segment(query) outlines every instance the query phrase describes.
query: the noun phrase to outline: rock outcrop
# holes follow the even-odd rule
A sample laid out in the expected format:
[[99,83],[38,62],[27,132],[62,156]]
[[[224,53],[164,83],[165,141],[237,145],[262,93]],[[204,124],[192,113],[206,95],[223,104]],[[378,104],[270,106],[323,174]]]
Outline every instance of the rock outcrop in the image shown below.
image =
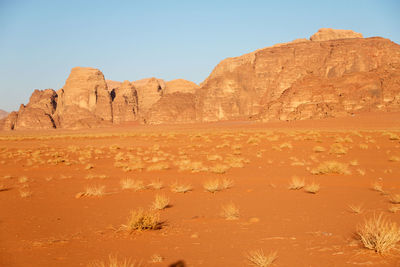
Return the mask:
[[57,126],[64,128],[91,127],[113,122],[112,121],[112,110],[111,97],[103,75],[98,69],[82,67],[75,67],[72,70],[63,88],[58,91],[58,103],[56,115]]
[[132,122],[138,120],[138,95],[136,89],[134,85],[128,81],[125,81],[117,87],[116,87],[111,90],[112,107],[113,115],[113,123]]
[[341,116],[361,110],[390,109],[396,109],[400,105],[398,97],[400,93],[399,79],[400,65],[400,46],[386,39],[380,38],[351,38],[338,40],[291,43],[281,46],[262,49],[239,57],[226,59],[219,63],[208,78],[202,83],[196,103],[197,119],[201,121],[211,121],[241,119],[280,120],[305,119],[319,117]]
[[351,30],[345,30],[326,28],[322,28],[318,30],[318,32],[311,36],[310,39],[312,41],[324,41],[341,39],[358,38],[363,38],[363,36],[361,33],[357,33]]
[[153,105],[146,115],[145,122],[150,124],[173,123],[187,123],[196,121],[196,108],[195,95],[191,93],[175,92],[171,94],[167,94],[161,98],[158,102]]
[[8,116],[9,113],[5,111],[0,109],[0,120]]
[[174,79],[176,80],[172,80],[165,83],[166,87],[165,90],[165,94],[171,94],[176,92],[187,93],[195,93],[196,90],[199,89],[199,86],[193,82],[182,79]]
[[221,61],[199,86],[192,82],[180,79],[167,82],[156,78],[149,78],[131,82],[105,81],[103,74],[98,69],[77,67],[73,68],[63,88],[56,92],[52,90],[34,91],[27,106],[21,105],[19,112],[13,112],[0,121],[0,127],[7,129],[39,129],[92,127],[137,121],[151,124],[170,123],[204,122],[226,120],[257,120],[261,121],[284,120],[293,120],[345,116],[361,111],[400,111],[400,46],[387,39],[376,37],[363,39],[361,34],[346,30],[321,29],[309,39],[300,39],[257,50],[251,53]]
[[51,129],[56,128],[56,126],[52,116],[53,116],[57,106],[57,94],[54,90],[50,89],[44,90],[35,90],[31,96],[29,102],[26,106],[22,104],[18,112],[12,112],[5,120],[3,126],[5,129],[16,130],[38,130]]

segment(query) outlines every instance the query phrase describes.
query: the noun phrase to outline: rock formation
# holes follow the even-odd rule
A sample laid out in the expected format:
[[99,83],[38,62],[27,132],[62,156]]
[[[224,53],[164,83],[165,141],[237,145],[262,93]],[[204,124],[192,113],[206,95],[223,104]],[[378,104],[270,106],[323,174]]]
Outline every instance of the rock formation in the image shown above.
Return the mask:
[[52,90],[35,91],[27,105],[21,105],[20,111],[10,113],[0,124],[5,129],[40,129],[90,127],[136,121],[155,124],[217,121],[224,120],[257,120],[261,121],[282,120],[300,120],[304,119],[345,116],[361,111],[400,111],[400,46],[387,39],[376,37],[363,39],[361,34],[346,30],[321,29],[309,39],[300,39],[257,50],[251,53],[221,61],[200,85],[181,79],[165,82],[161,79],[151,78],[130,82],[105,81],[102,73],[98,69],[77,67],[73,68],[63,88],[56,92]]
[[51,129],[56,127],[55,123],[52,117],[56,109],[57,103],[57,95],[55,91],[51,89],[44,90],[35,90],[31,96],[29,102],[26,106],[22,104],[18,112],[13,112],[5,119],[3,128],[4,127],[7,129],[16,130]]
[[389,109],[393,110],[399,107],[399,100],[400,46],[386,39],[380,38],[352,38],[344,39],[340,31],[335,35],[343,38],[338,40],[300,42],[290,43],[276,47],[265,48],[239,57],[226,59],[219,63],[210,75],[201,85],[196,103],[197,119],[201,121],[212,121],[237,119],[286,120],[347,115],[360,110]]
[[195,93],[195,92],[199,87],[198,85],[193,82],[182,79],[174,79],[176,80],[172,80],[165,83],[166,87],[165,90],[165,94],[171,94],[176,92],[189,93]]
[[5,111],[0,109],[0,120],[8,116],[9,113]]
[[81,67],[73,68],[63,88],[58,91],[58,104],[56,112],[56,119],[58,126],[63,128],[88,127],[97,126],[108,122],[112,123],[112,109],[110,93],[108,92],[108,88],[103,75],[98,69]]
[[119,87],[113,88],[111,91],[112,106],[113,116],[113,123],[117,123],[137,121],[138,117],[138,95],[135,86],[128,81],[124,81]]
[[363,36],[361,33],[357,33],[351,30],[340,30],[328,28],[322,28],[318,30],[318,32],[311,36],[310,39],[312,41],[324,41],[340,39],[359,38],[363,38]]

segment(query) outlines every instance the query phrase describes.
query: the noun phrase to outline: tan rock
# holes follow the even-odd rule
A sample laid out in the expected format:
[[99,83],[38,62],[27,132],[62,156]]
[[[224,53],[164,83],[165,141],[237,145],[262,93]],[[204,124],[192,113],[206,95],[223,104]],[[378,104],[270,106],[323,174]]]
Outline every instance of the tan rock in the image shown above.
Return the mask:
[[137,121],[138,117],[138,95],[135,86],[128,81],[124,81],[119,87],[112,89],[111,93],[113,116],[113,123],[117,123]]
[[9,113],[5,111],[0,109],[0,120],[8,116]]
[[193,82],[182,79],[174,79],[176,80],[172,80],[165,83],[166,87],[165,90],[165,94],[171,94],[175,92],[190,93],[195,93],[195,92],[199,87],[198,85]]
[[363,37],[361,33],[357,33],[351,30],[345,30],[326,28],[322,28],[318,30],[318,32],[311,36],[310,39],[312,41],[325,41],[338,39],[359,38],[363,38]]
[[145,118],[145,122],[150,124],[173,123],[182,123],[195,122],[196,118],[196,110],[195,95],[190,93],[174,92],[174,93],[165,95],[156,103],[150,108],[146,114]]
[[165,86],[165,82],[163,80],[154,78],[149,78],[131,82],[135,87],[137,91],[138,100],[139,114],[145,114],[152,106],[154,104],[164,95]]
[[[219,63],[210,75],[201,85],[196,98],[196,118],[200,121],[211,121],[244,119],[281,120],[302,119],[318,117],[348,115],[359,110],[389,109],[396,110],[399,106],[400,87],[399,83],[400,59],[400,46],[386,39],[380,38],[355,38],[326,41],[322,42],[305,42],[286,44],[285,46],[265,48],[239,57],[226,59]],[[339,96],[341,92],[345,97]]]
[[[98,125],[112,121],[112,115],[111,98],[103,74],[98,69],[81,67],[75,67],[72,70],[63,88],[59,92],[59,97],[56,115],[60,127],[67,128],[72,126],[77,127],[77,125]],[[72,115],[67,113],[72,111],[76,112]]]

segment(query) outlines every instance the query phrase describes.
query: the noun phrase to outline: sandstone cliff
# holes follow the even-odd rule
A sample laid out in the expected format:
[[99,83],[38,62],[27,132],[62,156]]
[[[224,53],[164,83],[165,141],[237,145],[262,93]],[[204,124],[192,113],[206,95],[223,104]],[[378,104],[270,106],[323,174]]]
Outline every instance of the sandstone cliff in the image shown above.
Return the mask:
[[227,120],[257,120],[261,121],[282,120],[298,120],[316,118],[347,116],[359,111],[400,111],[400,46],[387,39],[378,37],[363,38],[361,34],[348,30],[321,29],[308,39],[300,39],[257,50],[251,53],[221,61],[200,85],[181,79],[166,82],[156,78],[150,78],[129,82],[106,81],[102,73],[97,69],[77,67],[73,68],[63,88],[56,92],[52,90],[35,91],[27,105],[21,105],[20,111],[11,113],[4,119],[0,120],[0,127],[7,129],[40,129],[94,127],[134,121],[150,124],[200,122]]
[[5,111],[0,109],[0,120],[8,116],[9,113]]

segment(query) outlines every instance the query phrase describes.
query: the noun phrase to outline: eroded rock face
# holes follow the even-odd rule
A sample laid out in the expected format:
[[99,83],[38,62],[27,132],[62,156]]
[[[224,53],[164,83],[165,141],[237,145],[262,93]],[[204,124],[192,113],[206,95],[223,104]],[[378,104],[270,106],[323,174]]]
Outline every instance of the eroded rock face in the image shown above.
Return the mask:
[[138,95],[136,89],[134,85],[128,81],[124,81],[120,86],[112,89],[111,93],[113,116],[113,123],[117,123],[137,121],[138,117]]
[[135,87],[137,91],[138,101],[139,112],[141,116],[145,114],[164,94],[165,88],[165,83],[163,80],[154,78],[149,78],[131,82]]
[[39,130],[52,129],[56,127],[55,123],[52,117],[56,109],[57,105],[57,94],[54,90],[50,89],[44,90],[35,90],[31,96],[29,102],[26,106],[21,104],[19,111],[9,115],[4,125],[4,127],[8,129],[19,130]]
[[9,113],[5,111],[0,109],[0,120],[8,116]]
[[145,122],[150,124],[173,123],[181,123],[196,122],[196,111],[195,94],[190,93],[175,92],[171,94],[167,94],[161,98],[158,102],[153,105],[146,115]]
[[332,29],[330,28],[322,28],[318,30],[318,32],[311,36],[310,39],[312,41],[324,41],[340,39],[357,38],[363,38],[363,36],[361,33],[357,33],[351,30]]
[[[59,90],[59,97],[56,115],[58,126],[63,128],[76,127],[89,124],[95,126],[105,123],[110,123],[112,120],[112,114],[111,99],[109,91],[103,75],[98,69],[82,67],[75,67],[72,70],[63,88]],[[72,116],[71,112],[74,112]]]
[[398,98],[400,91],[398,79],[400,68],[400,46],[386,39],[380,38],[355,38],[319,42],[314,40],[310,42],[289,43],[281,46],[262,49],[239,57],[225,59],[215,68],[211,74],[201,85],[196,103],[197,119],[201,121],[210,121],[257,118],[264,120],[282,120],[301,119],[349,114],[357,110],[394,109],[399,107]]
[[187,93],[195,93],[195,92],[199,87],[198,85],[193,82],[182,79],[174,79],[176,80],[172,80],[165,83],[166,87],[165,90],[165,94],[171,94],[176,92]]

